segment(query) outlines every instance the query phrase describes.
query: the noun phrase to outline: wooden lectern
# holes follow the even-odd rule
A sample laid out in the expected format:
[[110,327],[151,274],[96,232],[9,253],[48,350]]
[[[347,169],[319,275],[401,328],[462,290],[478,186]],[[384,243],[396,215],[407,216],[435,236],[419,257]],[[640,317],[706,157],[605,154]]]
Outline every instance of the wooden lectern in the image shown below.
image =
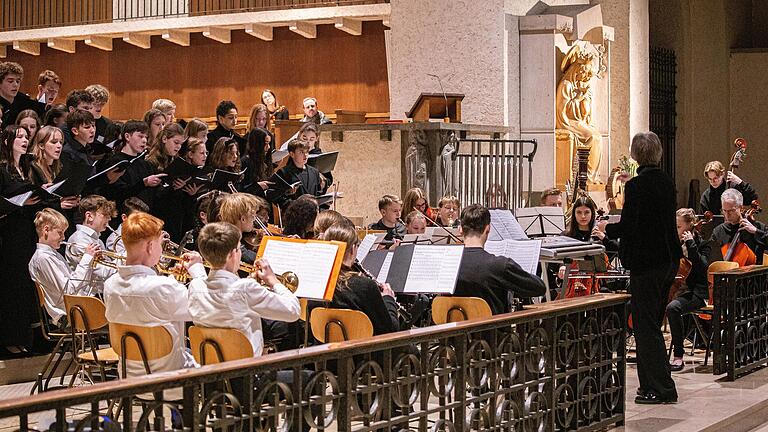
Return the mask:
[[[426,122],[432,119],[446,119],[446,114],[449,122],[461,123],[461,102],[464,98],[464,94],[449,93],[445,94],[441,93],[421,93],[419,97],[410,110],[405,114],[415,122]],[[446,98],[447,100],[447,111],[446,108]]]
[[276,148],[280,148],[282,144],[293,136],[300,128],[302,124],[299,120],[289,119],[291,120],[275,120],[275,128],[274,132],[275,136],[275,142]]

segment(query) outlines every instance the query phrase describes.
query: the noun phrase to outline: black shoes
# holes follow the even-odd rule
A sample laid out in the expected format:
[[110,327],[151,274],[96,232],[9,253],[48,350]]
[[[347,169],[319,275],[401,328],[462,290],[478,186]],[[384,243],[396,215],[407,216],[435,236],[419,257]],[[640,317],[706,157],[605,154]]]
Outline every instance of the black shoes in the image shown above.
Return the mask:
[[677,403],[678,399],[676,395],[674,396],[663,397],[651,392],[647,392],[649,393],[639,394],[635,399],[635,403],[640,404],[672,404]]
[[672,363],[669,365],[671,373],[672,372],[679,372],[683,370],[685,366],[684,363],[674,364],[676,363]]

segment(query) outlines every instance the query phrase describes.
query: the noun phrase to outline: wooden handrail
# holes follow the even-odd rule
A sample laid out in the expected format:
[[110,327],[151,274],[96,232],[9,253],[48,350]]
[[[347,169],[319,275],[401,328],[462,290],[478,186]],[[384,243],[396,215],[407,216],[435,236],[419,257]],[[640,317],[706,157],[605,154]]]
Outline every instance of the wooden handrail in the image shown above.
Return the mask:
[[497,315],[489,318],[464,321],[408,330],[355,341],[327,344],[280,352],[259,357],[233,361],[191,369],[185,369],[131,378],[72,389],[56,391],[0,401],[0,419],[33,411],[61,408],[89,402],[100,397],[118,398],[145,392],[157,391],[189,384],[217,381],[242,375],[244,369],[270,369],[290,367],[289,363],[302,363],[326,360],[344,354],[350,355],[414,344],[429,340],[440,339],[497,327],[502,324],[509,325],[600,308],[619,305],[627,302],[631,296],[623,294],[597,294],[589,296],[566,299],[542,304],[520,311]]

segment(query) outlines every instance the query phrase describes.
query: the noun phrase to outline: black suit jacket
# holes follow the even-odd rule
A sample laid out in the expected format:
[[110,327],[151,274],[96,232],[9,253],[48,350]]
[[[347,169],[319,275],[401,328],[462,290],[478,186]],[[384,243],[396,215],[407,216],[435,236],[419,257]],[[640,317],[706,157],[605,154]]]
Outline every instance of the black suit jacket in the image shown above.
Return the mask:
[[478,247],[465,247],[459,271],[454,295],[480,297],[486,301],[494,314],[506,313],[510,311],[509,293],[513,293],[516,297],[533,297],[545,295],[545,285],[541,279],[526,272],[516,263],[508,258],[493,255]]
[[681,258],[682,253],[676,227],[676,201],[674,181],[657,166],[642,166],[638,168],[638,175],[627,182],[625,188],[625,200],[620,222],[607,225],[606,232],[611,239],[620,239],[619,256],[624,267],[636,273],[667,266]]

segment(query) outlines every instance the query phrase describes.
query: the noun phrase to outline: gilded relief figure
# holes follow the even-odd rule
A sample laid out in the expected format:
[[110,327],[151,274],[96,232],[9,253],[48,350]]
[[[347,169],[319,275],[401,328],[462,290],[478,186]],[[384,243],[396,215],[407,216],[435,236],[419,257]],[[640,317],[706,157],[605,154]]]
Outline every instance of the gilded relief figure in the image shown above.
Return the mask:
[[[591,81],[595,73],[594,61],[595,55],[579,44],[575,44],[568,52],[561,65],[563,76],[557,87],[556,106],[556,128],[571,132],[577,140],[576,146],[590,149],[587,177],[591,183],[602,183],[599,177],[599,169],[602,153],[601,136],[599,131],[593,123],[592,115],[593,111],[593,93],[591,87]],[[575,153],[575,149],[570,149],[571,158]]]

